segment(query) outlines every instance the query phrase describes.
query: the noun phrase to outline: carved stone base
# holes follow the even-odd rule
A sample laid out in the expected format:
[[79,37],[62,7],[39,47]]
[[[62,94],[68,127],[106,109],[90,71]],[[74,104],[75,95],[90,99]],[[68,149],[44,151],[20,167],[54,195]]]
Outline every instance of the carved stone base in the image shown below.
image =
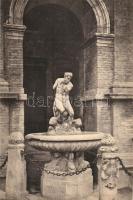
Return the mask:
[[26,174],[25,161],[22,155],[24,146],[23,144],[9,144],[8,149],[9,149],[8,154],[8,164],[7,168],[6,183],[6,198],[9,200],[24,200],[24,197],[26,193]]
[[90,195],[91,195],[93,186],[93,182],[91,169],[87,169],[86,171],[78,175],[68,176],[58,176],[50,174],[48,174],[45,172],[43,172],[41,180],[41,191],[42,195],[44,198],[44,200],[84,200],[88,200]]

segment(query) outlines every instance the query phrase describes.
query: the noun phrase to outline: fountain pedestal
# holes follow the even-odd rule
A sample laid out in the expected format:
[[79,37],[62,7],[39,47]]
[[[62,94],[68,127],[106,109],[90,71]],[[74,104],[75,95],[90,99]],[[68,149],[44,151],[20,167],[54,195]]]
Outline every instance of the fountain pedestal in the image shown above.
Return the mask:
[[78,175],[74,175],[70,176],[71,175],[65,176],[59,176],[51,174],[48,174],[44,171],[43,171],[41,184],[41,188],[42,196],[47,200],[88,200],[88,199],[92,192],[92,187],[93,183],[91,169],[87,169],[86,171]]

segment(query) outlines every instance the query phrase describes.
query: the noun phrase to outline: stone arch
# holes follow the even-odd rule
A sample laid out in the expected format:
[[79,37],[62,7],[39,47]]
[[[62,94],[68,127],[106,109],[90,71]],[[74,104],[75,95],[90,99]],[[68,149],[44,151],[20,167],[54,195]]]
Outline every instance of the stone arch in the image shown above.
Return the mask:
[[[100,33],[106,34],[110,33],[110,19],[108,11],[103,0],[87,0],[87,1],[92,8],[96,18],[97,24],[97,32]],[[9,18],[7,23],[10,24],[23,25],[23,16],[25,8],[29,0],[12,0],[9,12]]]

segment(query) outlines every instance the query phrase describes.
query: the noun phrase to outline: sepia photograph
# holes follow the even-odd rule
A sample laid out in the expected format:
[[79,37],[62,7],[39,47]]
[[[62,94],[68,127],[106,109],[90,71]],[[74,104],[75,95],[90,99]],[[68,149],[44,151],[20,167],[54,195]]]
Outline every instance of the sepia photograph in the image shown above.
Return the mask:
[[133,200],[133,0],[0,0],[0,200]]

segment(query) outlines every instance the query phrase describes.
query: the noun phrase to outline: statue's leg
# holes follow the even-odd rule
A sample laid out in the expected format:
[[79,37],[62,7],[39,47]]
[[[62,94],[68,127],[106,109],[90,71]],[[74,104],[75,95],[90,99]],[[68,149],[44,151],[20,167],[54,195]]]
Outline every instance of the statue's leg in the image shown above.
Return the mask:
[[58,99],[55,99],[55,105],[57,109],[58,110],[59,110],[61,114],[65,111],[65,109],[62,102]]
[[67,100],[65,106],[66,110],[68,111],[69,115],[73,117],[74,115],[74,111],[71,105],[69,100]]
[[74,111],[71,105],[69,100],[67,100],[65,104],[65,108],[66,110],[69,114],[69,117],[71,123],[74,117]]

